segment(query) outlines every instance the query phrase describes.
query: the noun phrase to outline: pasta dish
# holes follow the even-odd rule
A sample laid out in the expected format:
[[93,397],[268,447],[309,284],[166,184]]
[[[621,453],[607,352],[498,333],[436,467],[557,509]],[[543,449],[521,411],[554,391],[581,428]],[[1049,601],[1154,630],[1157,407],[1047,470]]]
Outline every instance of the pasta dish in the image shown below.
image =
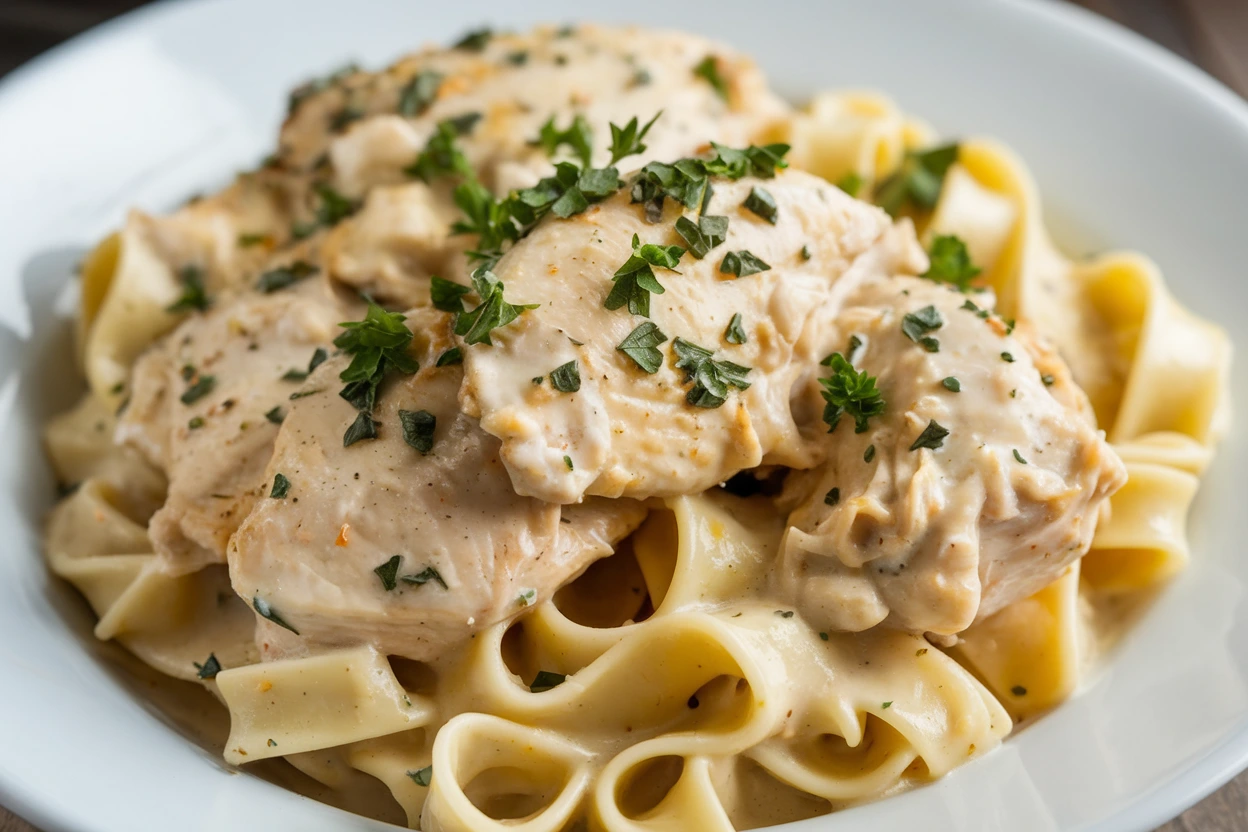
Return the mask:
[[690,34],[584,25],[519,33],[471,32],[451,47],[429,47],[375,73],[350,66],[296,88],[272,155],[219,191],[160,216],[136,211],[83,262],[77,333],[86,395],[45,429],[48,454],[66,493],[47,522],[48,566],[79,589],[99,617],[94,631],[167,676],[204,686],[229,711],[228,764],[283,759],[349,809],[430,832],[740,830],[816,816],[926,783],[996,748],[1012,731],[1068,698],[1145,601],[1189,560],[1184,518],[1229,417],[1225,388],[1231,350],[1225,334],[1177,304],[1149,259],[1127,252],[1070,260],[1049,241],[1032,177],[1010,150],[987,138],[943,138],[875,92],[830,91],[797,108],[776,95],[747,56]]

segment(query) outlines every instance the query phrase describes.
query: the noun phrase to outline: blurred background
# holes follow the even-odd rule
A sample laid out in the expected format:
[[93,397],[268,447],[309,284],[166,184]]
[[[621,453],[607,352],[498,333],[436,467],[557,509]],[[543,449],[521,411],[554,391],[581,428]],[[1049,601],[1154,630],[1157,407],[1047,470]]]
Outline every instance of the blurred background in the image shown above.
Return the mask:
[[[1241,96],[1248,98],[1248,0],[1078,0],[1078,5],[1123,24],[1209,72]],[[82,31],[145,4],[150,0],[0,0],[0,77],[39,54]],[[1244,774],[1157,832],[1245,832],[1248,828],[1248,773]],[[36,832],[33,828],[0,807],[0,832]]]

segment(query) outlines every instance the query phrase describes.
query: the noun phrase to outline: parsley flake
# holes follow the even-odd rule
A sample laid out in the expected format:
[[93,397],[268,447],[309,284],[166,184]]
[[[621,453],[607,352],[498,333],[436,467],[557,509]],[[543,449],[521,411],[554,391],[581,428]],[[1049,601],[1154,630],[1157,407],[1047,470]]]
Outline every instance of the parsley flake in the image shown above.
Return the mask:
[[436,568],[432,566],[428,566],[416,574],[403,576],[399,579],[410,585],[422,586],[430,582],[438,583],[445,590],[449,590],[447,583]]
[[410,375],[416,372],[418,364],[406,351],[414,335],[403,322],[407,319],[401,314],[388,312],[371,302],[362,321],[340,323],[344,331],[335,338],[334,345],[353,358],[351,362],[338,376],[346,384],[339,394],[367,418],[357,418],[344,437],[344,445],[350,445],[362,438],[376,438],[376,426],[370,415],[375,405],[377,390],[387,373],[394,371]]
[[929,251],[930,268],[920,276],[941,283],[946,283],[956,286],[960,292],[967,292],[970,288],[970,281],[982,271],[972,264],[966,245],[959,237],[952,235],[935,236]]
[[754,186],[751,190],[743,204],[745,208],[769,223],[775,226],[778,216],[778,207],[774,198],[767,190]]
[[1046,386],[1052,386],[1055,382],[1055,376],[1051,374],[1042,374],[1041,379],[1042,383]]
[[384,563],[377,567],[373,570],[380,580],[385,591],[393,591],[397,586],[397,574],[401,560],[401,555],[394,555]]
[[724,257],[719,267],[720,273],[731,274],[738,278],[763,272],[772,269],[769,265],[747,250],[742,250],[737,252],[728,252]]
[[410,770],[406,772],[408,777],[419,786],[424,787],[428,787],[431,782],[433,769],[432,764],[418,770]]
[[404,441],[423,455],[428,455],[432,450],[436,425],[436,416],[427,410],[411,411],[400,409],[398,413]]
[[274,477],[272,488],[269,497],[275,499],[283,499],[287,496],[291,486],[290,480],[283,473],[276,473]]
[[213,652],[209,656],[202,665],[194,662],[193,663],[197,671],[197,678],[203,680],[214,679],[222,669],[220,663]]
[[926,209],[933,208],[938,201],[948,169],[957,161],[959,149],[958,144],[949,144],[922,151],[908,151],[899,169],[881,183],[875,194],[875,202],[895,218],[907,204]]
[[592,154],[593,133],[589,124],[579,112],[574,117],[570,125],[564,130],[556,129],[553,115],[541,126],[538,137],[530,142],[531,145],[541,147],[548,157],[554,157],[561,146],[567,146],[581,163],[582,167],[588,167]]
[[1008,363],[1013,363],[1016,359],[1010,352],[1006,351],[1001,353],[1000,356],[1002,360]]
[[1016,461],[1024,465],[1028,464],[1027,460],[1022,457],[1020,453],[1017,449],[1013,449],[1012,453]]
[[828,356],[821,363],[831,369],[833,375],[819,380],[822,387],[822,396],[826,402],[822,420],[829,425],[829,433],[834,432],[842,416],[847,414],[855,420],[855,433],[867,432],[869,419],[884,412],[886,406],[876,385],[876,378],[863,371],[856,371],[850,362],[840,352]]
[[206,294],[202,269],[194,265],[186,265],[179,272],[179,278],[182,285],[182,293],[176,301],[167,308],[167,312],[174,313],[186,312],[194,310],[201,311],[205,310],[211,305],[211,301]]
[[447,350],[440,355],[436,361],[435,367],[441,367],[462,364],[463,360],[462,348],[458,347],[454,347]]
[[253,599],[252,605],[257,614],[266,619],[298,635],[300,634],[298,630],[282,618],[270,605],[267,601],[256,595]]
[[744,330],[741,313],[735,313],[732,317],[725,331],[724,336],[725,341],[732,344],[743,344],[747,342],[747,336]]
[[261,274],[256,283],[256,289],[263,293],[271,293],[286,288],[318,271],[317,267],[302,260],[298,260],[288,265],[269,270]]
[[565,393],[574,393],[580,390],[581,382],[577,361],[573,360],[558,367],[550,373],[551,384],[557,391]]
[[442,278],[435,275],[431,277],[430,289],[431,301],[434,307],[442,311],[455,313],[464,312],[463,296],[471,292],[471,288]]
[[638,127],[638,119],[635,115],[623,128],[610,122],[611,137],[611,144],[610,148],[611,158],[610,164],[614,165],[620,160],[629,156],[643,153],[648,147],[642,142],[650,129],[662,114],[661,110],[642,127]]
[[950,376],[942,380],[942,385],[948,390],[952,392],[957,393],[961,391],[960,381],[955,377]]
[[837,487],[833,487],[825,494],[824,503],[829,506],[834,506],[838,504],[840,499],[840,489]]
[[727,83],[720,73],[718,59],[713,55],[709,54],[693,68],[693,74],[707,81],[722,100],[729,101],[730,90]]
[[215,387],[216,379],[214,375],[202,375],[182,393],[179,400],[186,405],[190,405],[201,399],[212,392]]
[[675,230],[687,243],[689,252],[698,259],[702,259],[713,249],[725,241],[730,220],[725,216],[700,216],[696,224],[683,214],[675,223]]
[[679,246],[664,246],[653,244],[641,244],[639,236],[634,234],[632,240],[632,253],[627,261],[617,270],[612,279],[614,284],[603,305],[611,311],[627,305],[630,313],[649,318],[650,294],[665,294],[665,289],[658,281],[652,268],[656,266],[673,271],[686,250]]
[[276,424],[281,424],[285,418],[285,414],[280,405],[272,408],[264,414],[265,418],[270,422]]
[[931,304],[917,311],[904,316],[901,328],[904,335],[910,340],[921,345],[929,352],[939,352],[939,342],[925,334],[943,326],[944,321],[939,311]]
[[398,114],[410,118],[420,115],[436,100],[437,94],[444,77],[441,73],[431,70],[421,70],[400,91],[398,107]]
[[343,435],[343,446],[348,447],[361,440],[378,438],[377,424],[369,411],[361,410]]
[[467,33],[458,41],[453,44],[451,48],[474,52],[482,52],[486,47],[494,35],[493,31],[487,27],[483,27],[479,29],[472,30]]
[[543,670],[537,673],[533,681],[529,686],[531,692],[536,693],[547,691],[552,689],[563,683],[567,679],[566,675]]
[[567,470],[572,471],[574,470],[574,465],[572,460],[569,455],[564,455],[563,460]]
[[481,116],[477,113],[470,113],[459,117],[440,121],[423,149],[412,163],[402,170],[407,176],[431,183],[439,177],[455,175],[471,179],[475,174],[473,168],[456,144],[457,137],[469,133]]
[[864,184],[863,178],[855,171],[850,171],[843,176],[835,183],[837,187],[852,197],[857,197]]
[[925,448],[934,450],[942,447],[944,439],[949,435],[950,431],[932,419],[908,449],[912,451]]
[[623,352],[630,358],[645,372],[651,374],[657,373],[662,364],[663,358],[662,352],[657,348],[659,344],[663,343],[669,339],[652,321],[646,321],[639,325],[617,346],[617,350]]
[[520,592],[517,598],[517,602],[520,607],[528,607],[534,605],[536,602],[536,590],[532,588],[526,588]]
[[456,322],[455,333],[463,338],[468,345],[482,343],[492,346],[491,331],[508,325],[526,310],[537,308],[540,304],[513,305],[504,299],[504,285],[489,269],[480,269],[472,275],[473,284],[481,301],[477,307],[461,315]]
[[752,369],[726,360],[714,360],[712,351],[678,337],[673,343],[677,359],[675,367],[686,371],[684,382],[694,382],[685,400],[691,405],[704,408],[717,408],[725,403],[730,387],[743,391],[749,388],[750,382],[745,378]]
[[866,464],[872,462],[876,454],[876,448],[874,444],[870,444],[864,452],[863,459]]

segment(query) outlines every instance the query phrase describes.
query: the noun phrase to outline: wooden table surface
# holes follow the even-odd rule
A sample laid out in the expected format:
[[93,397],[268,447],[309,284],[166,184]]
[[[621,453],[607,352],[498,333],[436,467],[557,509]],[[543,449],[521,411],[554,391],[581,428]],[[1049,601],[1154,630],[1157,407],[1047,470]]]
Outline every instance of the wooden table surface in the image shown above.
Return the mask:
[[[1079,4],[1136,30],[1203,68],[1243,96],[1248,97],[1248,0],[1080,0]],[[32,57],[76,33],[116,15],[143,4],[142,0],[0,0],[0,76]],[[1248,771],[1158,830],[1156,832],[1243,832],[1248,829]],[[35,828],[0,807],[0,832],[36,832]]]

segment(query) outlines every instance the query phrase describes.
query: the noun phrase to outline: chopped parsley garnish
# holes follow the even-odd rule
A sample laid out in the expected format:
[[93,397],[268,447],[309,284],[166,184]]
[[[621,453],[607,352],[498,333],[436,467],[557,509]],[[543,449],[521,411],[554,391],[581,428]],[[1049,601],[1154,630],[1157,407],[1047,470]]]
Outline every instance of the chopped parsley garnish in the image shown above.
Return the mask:
[[728,252],[720,263],[719,272],[727,274],[731,274],[737,277],[744,277],[772,269],[768,264],[747,250],[742,250],[737,252]]
[[1027,695],[1027,689],[1023,686],[1019,685],[1015,685],[1010,689],[1012,694],[1017,697],[1021,697]]
[[872,462],[876,454],[876,448],[874,444],[870,444],[864,452],[863,459],[866,464]]
[[890,700],[882,703],[882,709],[888,709],[893,703],[894,702]]
[[712,142],[712,147],[716,155],[711,159],[703,163],[706,172],[712,175],[719,175],[734,180],[747,176],[753,176],[764,179],[774,178],[777,168],[784,168],[788,166],[783,158],[791,148],[787,144],[777,143],[762,146],[752,145],[744,149],[735,149]]
[[401,560],[401,555],[394,555],[384,563],[377,567],[373,570],[380,580],[385,591],[393,591],[397,586],[397,574]]
[[942,385],[949,391],[957,393],[961,391],[960,381],[955,377],[950,376],[942,380]]
[[673,343],[677,359],[675,367],[686,371],[684,382],[694,382],[685,400],[691,405],[704,408],[717,408],[725,403],[730,387],[745,391],[751,384],[745,378],[752,369],[726,360],[714,360],[712,351],[678,337]]
[[272,243],[272,238],[270,234],[259,232],[249,233],[245,232],[239,234],[237,238],[237,245],[241,248],[247,248],[259,245],[268,245]]
[[464,312],[463,296],[471,292],[471,288],[442,278],[435,275],[431,277],[430,291],[431,301],[434,307],[442,311],[455,313]]
[[825,494],[824,503],[829,506],[834,506],[838,504],[840,499],[840,489],[837,487],[833,487]]
[[322,77],[312,79],[300,85],[290,92],[288,103],[288,115],[293,113],[304,100],[331,87],[339,84],[349,76],[359,71],[359,67],[354,63],[349,63]]
[[343,435],[343,446],[348,447],[361,440],[378,438],[377,424],[369,411],[361,410]]
[[326,183],[319,183],[313,186],[313,190],[320,199],[320,204],[317,209],[317,221],[324,226],[332,226],[355,213],[359,207],[358,203],[343,196]]
[[206,294],[202,269],[194,265],[188,265],[179,270],[179,278],[182,285],[182,293],[176,301],[168,307],[167,311],[174,313],[186,312],[194,310],[203,311],[211,305],[211,301]]
[[290,264],[267,271],[261,274],[256,283],[256,289],[263,293],[271,293],[286,288],[318,271],[317,267],[303,260],[299,260]]
[[525,50],[518,50],[507,54],[504,59],[510,64],[514,66],[522,66],[528,63],[529,57],[529,52]]
[[942,446],[945,438],[949,435],[950,431],[942,426],[934,420],[929,420],[928,424],[908,449],[914,451],[921,448],[938,449]]
[[812,254],[808,245],[803,245],[799,252],[799,255],[803,261],[808,261],[812,258]]
[[1008,363],[1013,363],[1016,359],[1010,352],[1006,351],[1001,353],[1000,356],[1002,360]]
[[611,155],[610,165],[614,165],[621,159],[644,152],[647,147],[642,141],[650,129],[662,114],[660,110],[653,118],[642,127],[638,127],[639,119],[635,116],[622,128],[613,123],[609,124],[612,136],[610,149]]
[[280,405],[272,408],[264,414],[265,418],[270,422],[276,424],[280,424],[284,421],[285,415]]
[[955,285],[960,291],[965,292],[970,289],[970,281],[982,271],[971,262],[966,245],[959,237],[952,235],[941,235],[934,238],[929,254],[930,262],[929,269],[920,276],[937,282]]
[[955,143],[920,151],[911,151],[907,153],[899,169],[881,183],[875,194],[875,202],[893,216],[897,216],[908,203],[924,209],[933,208],[938,201],[945,176],[952,165],[958,158],[959,146]]
[[1042,383],[1046,386],[1051,386],[1055,383],[1055,379],[1054,375],[1050,374],[1042,374],[1041,379]]
[[317,347],[310,360],[306,371],[292,370],[288,371],[282,376],[282,380],[287,381],[302,382],[319,366],[327,360],[328,354],[325,349]]
[[571,471],[574,470],[574,465],[572,460],[569,455],[564,455],[563,460],[567,470]]
[[552,689],[563,683],[567,679],[566,675],[543,670],[538,672],[529,687],[531,692],[536,693],[547,691]]
[[202,665],[193,661],[193,663],[197,671],[197,679],[206,680],[215,678],[222,669],[220,663],[212,652]]
[[432,450],[436,425],[436,416],[427,410],[411,411],[400,409],[398,413],[404,441],[423,455],[429,454]]
[[300,634],[298,630],[286,621],[272,608],[268,602],[257,595],[253,597],[253,608],[262,617],[298,635]]
[[743,203],[745,208],[769,223],[775,226],[778,216],[778,207],[773,196],[767,190],[754,186]]
[[730,220],[725,216],[700,216],[696,224],[683,214],[675,223],[675,229],[688,245],[688,250],[695,258],[702,259],[713,249],[725,241]]
[[445,590],[449,589],[448,585],[437,569],[432,566],[428,566],[416,574],[403,576],[399,579],[405,583],[413,585],[422,586],[427,583],[432,582],[439,584]]
[[719,97],[726,102],[729,100],[729,87],[719,70],[718,59],[713,55],[708,54],[702,61],[693,68],[693,75],[705,79],[711,86]]
[[829,634],[826,632],[819,632],[819,636],[821,640],[825,642],[829,641]]
[[203,416],[196,416],[188,421],[188,429],[193,430],[202,428],[205,423]]
[[484,50],[494,35],[493,31],[489,27],[484,27],[479,29],[469,31],[458,41],[453,44],[451,48],[475,52],[480,52]]
[[556,129],[553,115],[541,126],[538,138],[529,143],[541,147],[548,157],[553,157],[558,151],[560,147],[566,145],[581,163],[582,167],[588,167],[592,153],[593,134],[589,123],[578,113],[574,117],[570,125],[564,130]]
[[420,115],[436,100],[437,94],[443,80],[443,74],[432,70],[421,70],[400,91],[398,106],[398,114],[407,117],[412,117]]
[[690,210],[698,209],[705,204],[710,187],[709,177],[718,175],[736,180],[748,175],[766,179],[774,177],[776,169],[788,167],[783,158],[790,148],[787,144],[752,145],[744,149],[734,149],[712,142],[714,156],[710,158],[684,158],[670,164],[656,161],[647,164],[636,174],[630,184],[631,202],[645,204],[647,219],[654,223],[661,219],[664,199],[670,198]]
[[182,393],[180,397],[181,402],[186,405],[190,405],[212,392],[215,387],[216,379],[214,375],[202,375]]
[[639,325],[617,346],[617,350],[624,352],[630,358],[644,371],[650,374],[657,373],[662,364],[663,356],[657,345],[669,340],[653,321],[646,321]]
[[430,765],[418,770],[410,770],[406,772],[408,777],[419,786],[424,787],[428,787],[431,782],[433,769],[432,765]]
[[277,473],[274,477],[272,488],[269,497],[275,499],[283,499],[288,495],[291,485],[290,481],[283,473]]
[[632,240],[632,253],[629,258],[615,273],[612,279],[614,284],[604,303],[606,309],[615,310],[627,304],[630,313],[649,318],[650,293],[662,294],[666,291],[658,281],[653,271],[654,266],[674,270],[685,251],[682,247],[674,245],[641,244],[638,234],[634,234]]
[[794,617],[796,611],[790,610],[775,610],[775,615],[776,615],[784,619],[790,619]]
[[732,317],[725,331],[724,336],[725,341],[732,344],[743,344],[747,342],[747,336],[744,330],[741,313],[735,313]]
[[828,356],[821,363],[831,369],[832,375],[819,380],[822,387],[822,396],[826,402],[822,420],[829,425],[829,433],[834,432],[844,414],[854,418],[856,433],[867,432],[869,419],[884,412],[885,404],[876,385],[876,378],[863,371],[856,371],[850,362],[840,352]]
[[306,390],[297,391],[289,396],[288,399],[292,401],[307,397],[323,392],[323,388],[315,388]]
[[854,171],[850,171],[843,176],[835,183],[837,187],[852,197],[857,197],[862,188],[864,181],[860,175]]
[[436,361],[436,366],[441,367],[462,364],[463,360],[462,348],[458,347],[454,347],[447,350],[440,355]]
[[456,144],[456,138],[471,131],[480,116],[476,113],[471,113],[464,116],[440,121],[423,149],[413,162],[402,170],[406,175],[430,183],[440,176],[458,175],[467,178],[474,176],[473,168]]
[[565,393],[574,393],[580,390],[581,382],[577,361],[573,360],[558,367],[550,373],[551,384],[557,391]]
[[903,317],[901,329],[904,335],[910,340],[921,345],[929,352],[939,352],[939,342],[926,334],[940,328],[944,322],[940,312],[931,304],[915,312],[907,314]]
[[395,371],[410,375],[418,370],[418,364],[406,350],[414,336],[404,323],[405,315],[389,312],[370,302],[364,320],[356,322],[346,322],[339,324],[345,330],[335,338],[334,345],[352,357],[351,364],[338,375],[346,384],[339,394],[362,413],[348,429],[344,438],[344,445],[348,446],[362,439],[376,437],[376,425],[371,416],[378,388],[388,372]]
[[490,334],[492,330],[508,325],[526,310],[536,308],[541,304],[514,305],[503,299],[504,285],[489,269],[479,269],[471,276],[474,286],[481,301],[477,307],[459,316],[455,326],[455,333],[463,337],[466,343],[470,345],[481,343],[492,345]]
[[349,103],[332,115],[329,124],[331,132],[341,132],[352,123],[361,119],[366,115],[365,111],[359,107]]
[[532,606],[536,601],[536,590],[532,588],[526,588],[520,592],[517,598],[517,602],[520,607],[525,607]]
[[1027,460],[1022,457],[1020,453],[1017,449],[1013,449],[1012,453],[1016,461],[1024,465],[1028,464]]

